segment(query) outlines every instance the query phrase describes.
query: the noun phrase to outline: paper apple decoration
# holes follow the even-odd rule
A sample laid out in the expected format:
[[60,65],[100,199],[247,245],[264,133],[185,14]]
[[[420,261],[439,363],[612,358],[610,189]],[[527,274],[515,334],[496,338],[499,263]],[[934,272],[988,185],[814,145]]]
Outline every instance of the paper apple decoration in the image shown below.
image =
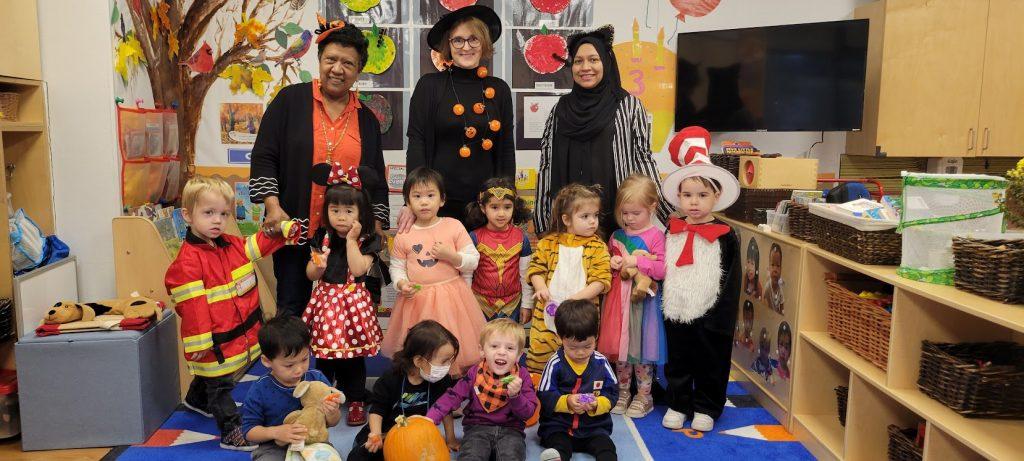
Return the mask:
[[[530,38],[526,43],[523,50],[524,57],[528,65],[535,73],[542,74],[550,74],[558,71],[564,66],[564,62],[568,57],[567,43],[565,38],[560,35],[551,33],[550,34],[545,25],[541,31],[541,33]],[[553,55],[557,55],[561,60],[555,58]]]
[[478,2],[475,0],[439,0],[440,5],[450,11],[454,11],[467,6],[475,5]]
[[371,8],[377,6],[381,0],[341,0],[341,3],[350,10],[356,12],[365,12]]
[[390,68],[395,59],[397,52],[397,48],[395,42],[381,28],[380,30],[375,23],[370,30],[364,30],[362,34],[366,37],[368,44],[368,60],[362,71],[373,74],[380,74]]
[[558,14],[562,13],[568,6],[571,0],[530,0],[530,2],[534,8],[543,13]]

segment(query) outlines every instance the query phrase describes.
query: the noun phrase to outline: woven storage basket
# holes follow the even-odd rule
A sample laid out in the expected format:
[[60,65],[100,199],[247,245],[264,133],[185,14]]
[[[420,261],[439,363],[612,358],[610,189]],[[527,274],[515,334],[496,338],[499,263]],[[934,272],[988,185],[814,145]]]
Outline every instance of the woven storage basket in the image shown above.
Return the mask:
[[953,344],[923,341],[918,387],[925,394],[942,403],[956,412],[968,418],[1024,419],[1024,346],[1010,342],[964,343]]
[[815,215],[810,214],[808,206],[804,204],[791,203],[789,210],[789,227],[790,235],[796,238],[812,243],[816,243],[814,224]]
[[737,201],[724,212],[728,217],[745,222],[751,223],[755,223],[755,209],[760,208],[775,209],[779,202],[791,198],[793,189],[753,189],[741,188]]
[[713,164],[721,167],[729,171],[734,176],[738,177],[740,155],[728,154],[710,154],[710,159]]
[[923,456],[922,449],[915,444],[915,440],[917,433],[917,429],[912,428],[908,429],[902,429],[894,425],[888,425],[889,440],[888,447],[888,459],[891,461],[921,461]]
[[867,280],[854,280],[839,282],[832,280],[826,280],[828,295],[827,322],[827,331],[829,335],[862,357],[883,370],[887,370],[887,364],[891,323],[891,314],[883,308],[866,299],[861,298],[857,295],[862,291],[891,291],[891,287],[879,282]]
[[18,108],[20,96],[19,93],[9,92],[0,92],[0,121],[17,121]]
[[841,426],[845,427],[846,421],[847,404],[849,388],[841,385],[834,388],[837,397],[838,413],[838,418]]
[[1024,240],[1008,240],[953,237],[953,252],[955,264],[955,272],[954,281],[956,288],[974,293],[1006,303],[1024,303]]
[[813,221],[816,242],[823,249],[861,264],[874,265],[897,265],[901,262],[902,246],[901,235],[896,233],[895,229],[880,231],[861,231],[845,224],[817,216]]

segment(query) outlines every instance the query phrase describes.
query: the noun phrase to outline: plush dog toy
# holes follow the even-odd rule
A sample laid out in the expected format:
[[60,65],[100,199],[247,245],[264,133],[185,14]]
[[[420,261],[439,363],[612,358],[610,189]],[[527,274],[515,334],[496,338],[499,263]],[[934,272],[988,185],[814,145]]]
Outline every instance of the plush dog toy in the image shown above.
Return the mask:
[[325,414],[320,409],[320,403],[327,399],[335,399],[340,404],[345,403],[345,396],[338,390],[320,381],[303,381],[298,384],[293,392],[293,396],[300,399],[302,409],[291,412],[284,418],[283,423],[288,424],[298,423],[306,427],[307,433],[305,444],[324,443],[328,442],[328,433]]
[[99,315],[120,315],[127,319],[155,317],[158,321],[162,318],[164,303],[145,297],[126,298],[113,299],[91,303],[79,303],[68,301],[61,301],[55,304],[43,319],[43,324],[63,324],[78,321],[92,321]]

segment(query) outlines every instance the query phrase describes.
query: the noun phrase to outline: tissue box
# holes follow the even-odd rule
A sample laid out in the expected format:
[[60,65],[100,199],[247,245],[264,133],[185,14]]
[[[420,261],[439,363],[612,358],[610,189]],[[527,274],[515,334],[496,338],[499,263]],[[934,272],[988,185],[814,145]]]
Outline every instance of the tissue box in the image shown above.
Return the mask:
[[760,189],[817,189],[818,159],[745,157],[740,157],[739,174],[740,183],[743,188]]
[[61,334],[47,337],[25,336],[15,345],[21,416],[22,447],[25,451],[91,447],[105,447],[143,443],[175,409],[180,402],[176,316],[172,310],[165,310],[165,317],[148,330]]

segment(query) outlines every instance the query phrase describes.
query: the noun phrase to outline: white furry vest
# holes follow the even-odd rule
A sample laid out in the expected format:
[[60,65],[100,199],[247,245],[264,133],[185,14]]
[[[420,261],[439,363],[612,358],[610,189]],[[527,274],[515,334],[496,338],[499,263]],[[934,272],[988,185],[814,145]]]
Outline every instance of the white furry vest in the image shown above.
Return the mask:
[[709,242],[699,236],[695,236],[693,244],[693,264],[678,267],[676,263],[684,247],[689,231],[676,234],[666,234],[666,275],[663,288],[663,311],[666,319],[682,323],[689,323],[701,317],[713,308],[719,297],[721,286],[722,269],[721,248],[719,241]]

